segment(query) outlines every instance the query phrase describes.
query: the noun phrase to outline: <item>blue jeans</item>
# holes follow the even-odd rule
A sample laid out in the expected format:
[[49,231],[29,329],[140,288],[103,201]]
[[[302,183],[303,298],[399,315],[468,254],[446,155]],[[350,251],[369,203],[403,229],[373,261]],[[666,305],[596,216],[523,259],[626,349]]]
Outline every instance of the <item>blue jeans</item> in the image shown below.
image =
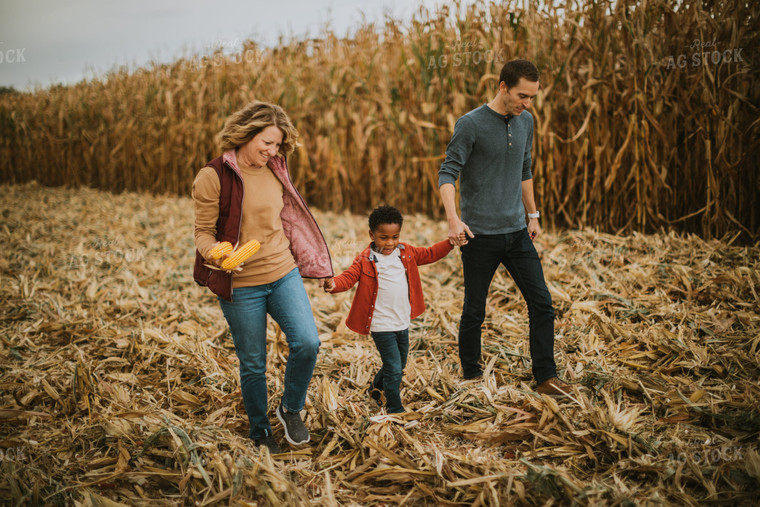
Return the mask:
[[405,411],[400,398],[400,387],[403,370],[406,366],[409,346],[409,338],[408,329],[399,331],[387,332],[372,332],[371,335],[381,356],[382,366],[373,381],[373,386],[384,391],[386,399],[386,406],[388,413],[401,413]]
[[280,279],[269,284],[234,289],[232,303],[219,298],[220,305],[229,326],[240,363],[240,376],[242,395],[250,426],[249,437],[257,440],[272,432],[267,413],[266,348],[267,314],[271,315],[284,332],[289,349],[284,381],[283,406],[287,411],[296,413],[303,409],[309,384],[315,365],[320,342],[310,303],[297,267]]
[[491,281],[500,264],[504,265],[518,287],[527,303],[529,316],[529,340],[533,374],[536,381],[540,383],[556,375],[556,367],[554,359],[554,313],[551,297],[546,285],[539,257],[526,229],[512,233],[495,235],[477,235],[469,240],[468,244],[461,247],[465,289],[464,302],[458,338],[463,377],[473,377],[481,373],[481,326],[485,318],[486,301]]

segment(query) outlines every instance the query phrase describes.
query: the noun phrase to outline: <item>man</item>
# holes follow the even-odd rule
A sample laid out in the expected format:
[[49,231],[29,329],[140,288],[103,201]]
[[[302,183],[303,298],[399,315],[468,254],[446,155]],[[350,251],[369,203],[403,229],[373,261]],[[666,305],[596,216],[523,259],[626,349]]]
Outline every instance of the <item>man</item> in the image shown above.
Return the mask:
[[[485,318],[486,301],[491,281],[498,266],[503,263],[520,290],[528,305],[530,350],[533,372],[539,394],[562,395],[570,392],[569,386],[557,377],[554,359],[554,313],[550,294],[546,286],[540,261],[532,241],[541,234],[538,211],[534,199],[531,160],[533,117],[527,110],[539,89],[539,72],[530,61],[514,60],[504,64],[499,79],[498,93],[491,101],[459,118],[439,173],[439,189],[449,225],[449,239],[461,247],[465,287],[464,303],[458,338],[462,375],[466,380],[482,377],[481,356],[481,326]],[[455,182],[460,179],[461,220],[457,214]],[[525,211],[530,219],[526,227]]]

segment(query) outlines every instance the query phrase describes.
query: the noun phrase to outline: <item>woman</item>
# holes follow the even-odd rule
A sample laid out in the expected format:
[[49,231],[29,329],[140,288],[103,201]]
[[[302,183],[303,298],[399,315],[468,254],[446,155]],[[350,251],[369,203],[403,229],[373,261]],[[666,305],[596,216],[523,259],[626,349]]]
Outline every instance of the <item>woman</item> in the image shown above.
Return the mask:
[[[209,162],[198,174],[193,184],[195,215],[194,237],[197,250],[194,272],[194,280],[216,294],[230,329],[239,361],[242,394],[250,425],[249,437],[259,446],[265,446],[273,453],[281,452],[267,416],[266,348],[267,314],[271,315],[285,334],[289,349],[284,381],[284,393],[276,413],[284,428],[286,440],[295,445],[309,442],[310,436],[299,414],[304,405],[308,386],[312,376],[320,343],[310,304],[301,277],[319,278],[321,287],[326,278],[333,276],[332,263],[323,235],[289,176],[285,157],[295,150],[298,133],[280,106],[255,101],[229,117],[217,138],[223,155]],[[220,241],[243,245],[253,238],[261,243],[261,249],[233,273],[219,269],[223,259],[213,260],[208,257],[209,251]]]

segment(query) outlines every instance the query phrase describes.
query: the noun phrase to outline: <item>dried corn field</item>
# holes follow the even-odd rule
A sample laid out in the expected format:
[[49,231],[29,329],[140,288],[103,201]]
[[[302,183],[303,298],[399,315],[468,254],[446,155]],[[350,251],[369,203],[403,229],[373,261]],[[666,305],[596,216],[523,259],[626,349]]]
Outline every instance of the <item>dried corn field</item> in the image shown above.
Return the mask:
[[394,197],[431,216],[441,217],[436,177],[457,117],[493,98],[502,64],[518,56],[534,61],[541,71],[541,88],[532,108],[535,117],[534,170],[537,197],[553,227],[590,227],[609,232],[657,232],[664,228],[719,238],[737,229],[740,243],[756,242],[760,229],[760,148],[758,47],[760,42],[760,3],[752,1],[612,0],[541,1],[510,0],[446,5],[434,13],[421,9],[414,20],[363,26],[347,37],[329,30],[312,40],[282,38],[275,48],[262,47],[252,40],[239,43],[232,54],[219,50],[141,69],[120,68],[72,86],[56,86],[33,93],[0,94],[0,182],[19,183],[34,180],[46,185],[88,186],[116,192],[131,190],[188,195],[195,172],[218,153],[212,140],[227,116],[254,98],[278,103],[287,111],[302,134],[302,146],[291,159],[294,179],[308,200],[324,210],[361,212]]
[[[674,235],[615,236],[587,231],[548,232],[537,241],[557,311],[557,358],[563,378],[576,383],[572,399],[552,399],[534,393],[528,358],[526,309],[510,278],[502,272],[493,283],[484,335],[486,374],[482,382],[460,380],[455,335],[461,306],[462,291],[459,252],[421,270],[429,309],[412,324],[410,358],[401,392],[410,413],[390,417],[378,412],[363,390],[380,362],[372,341],[347,331],[343,325],[352,293],[328,296],[312,281],[306,281],[323,343],[304,412],[313,442],[272,457],[249,442],[233,345],[215,298],[192,282],[192,205],[189,199],[125,193],[114,195],[86,188],[67,190],[29,184],[0,186],[3,252],[0,256],[0,453],[0,496],[7,504],[88,505],[507,505],[755,504],[760,498],[760,385],[760,248]],[[315,211],[330,244],[336,269],[344,269],[366,242],[365,217]],[[287,350],[280,332],[270,323],[268,339],[271,398],[279,400]],[[445,224],[410,214],[402,231],[405,241],[423,246],[444,237]],[[274,435],[283,440],[279,422]]]

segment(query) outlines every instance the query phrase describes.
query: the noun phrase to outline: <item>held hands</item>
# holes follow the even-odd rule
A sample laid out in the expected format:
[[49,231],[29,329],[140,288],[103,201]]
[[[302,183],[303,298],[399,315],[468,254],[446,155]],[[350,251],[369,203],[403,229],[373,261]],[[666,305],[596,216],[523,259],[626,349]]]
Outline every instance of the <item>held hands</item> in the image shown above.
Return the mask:
[[324,290],[324,291],[329,293],[330,292],[334,289],[335,285],[333,279],[334,278],[329,277],[327,278],[320,279],[320,285]]
[[457,217],[456,219],[449,219],[449,233],[448,237],[449,241],[452,246],[462,246],[467,244],[468,240],[467,236],[474,239],[474,235],[470,230],[468,226]]

